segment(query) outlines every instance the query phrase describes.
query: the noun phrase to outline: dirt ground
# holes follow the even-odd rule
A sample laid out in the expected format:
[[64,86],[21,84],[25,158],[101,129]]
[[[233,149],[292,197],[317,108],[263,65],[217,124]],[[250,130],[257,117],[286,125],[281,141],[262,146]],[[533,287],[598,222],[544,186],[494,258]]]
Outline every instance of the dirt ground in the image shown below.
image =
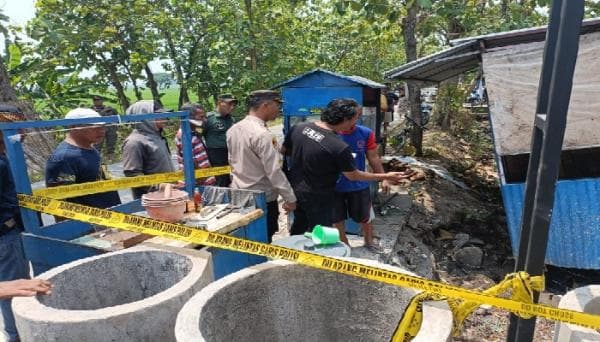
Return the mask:
[[[419,181],[408,182],[404,185],[412,200],[412,207],[402,231],[398,238],[397,260],[404,261],[414,259],[414,249],[404,248],[406,239],[420,247],[416,253],[432,255],[432,278],[446,283],[471,289],[484,290],[502,280],[506,274],[512,272],[514,265],[504,211],[501,200],[498,177],[493,154],[490,130],[487,120],[481,120],[463,137],[454,135],[434,129],[427,130],[424,135],[424,155],[419,161],[445,168],[454,180],[464,183],[468,187],[462,188],[427,169],[411,168],[425,173],[425,178]],[[461,335],[454,341],[505,341],[508,328],[508,313],[488,306],[477,310],[465,321]],[[538,318],[534,341],[552,341],[554,322]],[[458,251],[468,247],[482,251],[481,262],[471,265],[459,262]],[[392,149],[390,153],[403,153]]]

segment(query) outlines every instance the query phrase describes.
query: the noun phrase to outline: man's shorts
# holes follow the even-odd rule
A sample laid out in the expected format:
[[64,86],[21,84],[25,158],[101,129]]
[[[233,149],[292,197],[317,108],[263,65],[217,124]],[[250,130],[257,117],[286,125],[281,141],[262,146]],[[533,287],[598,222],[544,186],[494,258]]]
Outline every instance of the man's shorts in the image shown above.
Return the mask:
[[333,208],[333,214],[334,222],[340,222],[345,220],[348,218],[352,218],[355,222],[362,223],[370,222],[371,212],[371,201],[369,188],[365,189],[351,192],[336,192]]

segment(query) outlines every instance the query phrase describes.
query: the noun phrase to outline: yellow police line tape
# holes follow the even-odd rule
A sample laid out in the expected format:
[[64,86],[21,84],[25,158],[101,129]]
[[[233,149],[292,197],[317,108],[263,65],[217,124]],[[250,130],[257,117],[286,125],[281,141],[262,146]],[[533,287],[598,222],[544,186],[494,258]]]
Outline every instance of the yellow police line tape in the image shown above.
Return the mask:
[[[446,301],[453,314],[453,335],[458,337],[463,322],[471,312],[478,308],[480,303],[454,298],[450,298],[441,295],[424,292],[413,297],[402,317],[390,342],[400,342],[409,340],[418,334],[422,320],[422,306],[424,301]],[[511,299],[523,303],[533,303],[533,290],[540,292],[544,289],[544,276],[531,276],[524,272],[517,272],[506,275],[504,280],[497,284],[483,291],[482,293],[495,296],[506,295]],[[533,315],[520,314],[524,318],[531,318]]]
[[[127,188],[146,186],[167,182],[175,182],[184,178],[183,171],[172,172],[132,177],[128,177],[84,183],[59,186],[34,190],[33,194],[37,196],[42,196],[57,199],[62,199],[92,194],[100,192],[112,191]],[[230,166],[222,166],[220,167],[215,167],[195,170],[195,179],[220,175],[229,174],[231,170]]]
[[424,291],[431,295],[442,296],[469,302],[475,306],[485,304],[507,310],[524,318],[537,316],[600,330],[600,316],[569,310],[559,309],[532,303],[530,295],[518,300],[496,297],[492,295],[445,284],[418,277],[352,262],[239,238],[189,227],[181,224],[167,223],[139,216],[125,214],[103,209],[95,208],[38,196],[18,194],[19,206],[53,215],[64,217],[84,222],[183,241],[218,248],[296,262],[303,265],[402,287],[407,287]]

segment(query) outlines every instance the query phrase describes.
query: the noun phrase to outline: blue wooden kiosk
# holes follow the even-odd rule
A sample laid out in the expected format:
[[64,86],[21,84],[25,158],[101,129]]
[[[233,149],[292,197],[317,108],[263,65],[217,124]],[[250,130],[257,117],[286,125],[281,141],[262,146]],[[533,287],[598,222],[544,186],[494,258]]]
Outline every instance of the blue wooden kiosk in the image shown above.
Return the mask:
[[[322,69],[315,69],[275,85],[274,89],[281,88],[281,92],[284,103],[282,108],[284,120],[283,129],[285,135],[292,126],[300,122],[318,120],[322,109],[332,100],[338,98],[352,98],[364,107],[360,123],[374,130],[377,142],[381,142],[381,125],[383,116],[380,109],[380,101],[381,89],[386,86],[359,76],[349,76]],[[346,223],[346,231],[353,234],[358,234],[360,230],[359,224],[349,219]],[[371,190],[372,194],[377,194],[377,184],[373,183]]]
[[[22,235],[26,256],[32,263],[34,274],[39,274],[49,269],[78,259],[92,256],[107,252],[107,250],[70,242],[93,231],[92,224],[69,220],[43,226],[38,213],[29,209],[21,208],[25,231]],[[12,137],[18,136],[20,130],[35,129],[51,129],[55,127],[66,127],[76,125],[98,123],[108,123],[112,124],[137,122],[143,120],[154,120],[164,118],[179,118],[181,122],[184,151],[184,175],[187,193],[192,194],[195,183],[191,149],[191,131],[188,112],[176,112],[172,113],[159,113],[130,116],[111,116],[99,118],[71,119],[1,123],[0,129],[3,133],[6,152],[10,162],[11,171],[14,176],[16,193],[33,194],[21,141]],[[263,262],[267,259],[262,257],[224,250],[211,249],[215,279],[219,278],[251,265]],[[263,213],[261,217],[233,231],[230,235],[262,242],[267,242],[266,217]],[[110,210],[126,213],[134,213],[144,210],[139,199],[110,208]],[[256,207],[266,212],[266,200],[263,192],[227,189],[231,192],[243,192],[252,196]],[[221,202],[226,203],[231,200],[232,196],[225,196]]]
[[386,86],[359,76],[348,76],[322,69],[315,69],[275,85],[273,89],[281,88],[282,97],[284,101],[283,107],[284,127],[284,135],[295,123],[311,120],[317,120],[321,110],[332,100],[338,98],[351,98],[357,101],[363,108],[362,124],[369,127],[375,132],[377,140],[379,141],[382,116],[380,109],[380,99],[381,89]]

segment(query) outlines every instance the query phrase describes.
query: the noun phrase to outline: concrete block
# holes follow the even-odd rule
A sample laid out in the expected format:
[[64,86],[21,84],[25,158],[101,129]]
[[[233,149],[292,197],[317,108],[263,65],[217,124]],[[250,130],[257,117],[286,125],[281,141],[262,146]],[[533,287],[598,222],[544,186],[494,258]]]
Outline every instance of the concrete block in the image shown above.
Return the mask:
[[[578,288],[568,292],[561,299],[558,306],[560,308],[600,315],[600,285],[591,285]],[[583,327],[567,323],[557,322],[555,330],[554,342],[583,342],[600,341],[600,333],[596,330]]]
[[[178,315],[175,331],[176,338],[178,342],[199,341],[259,341],[263,342],[276,341],[389,341],[408,303],[417,291],[308,267],[284,261],[271,261],[236,272],[210,284],[188,301]],[[419,334],[420,341],[448,341],[452,327],[452,316],[446,303],[436,303],[424,309],[424,327],[429,330]],[[346,258],[352,261],[411,274],[398,268],[368,260]]]
[[120,251],[78,260],[52,269],[39,276],[54,283],[53,293],[48,296],[15,299],[12,304],[21,341],[53,341],[70,342],[95,341],[174,341],[174,328],[176,316],[183,305],[190,297],[213,280],[210,253],[172,249],[168,251],[149,247],[136,247]]

